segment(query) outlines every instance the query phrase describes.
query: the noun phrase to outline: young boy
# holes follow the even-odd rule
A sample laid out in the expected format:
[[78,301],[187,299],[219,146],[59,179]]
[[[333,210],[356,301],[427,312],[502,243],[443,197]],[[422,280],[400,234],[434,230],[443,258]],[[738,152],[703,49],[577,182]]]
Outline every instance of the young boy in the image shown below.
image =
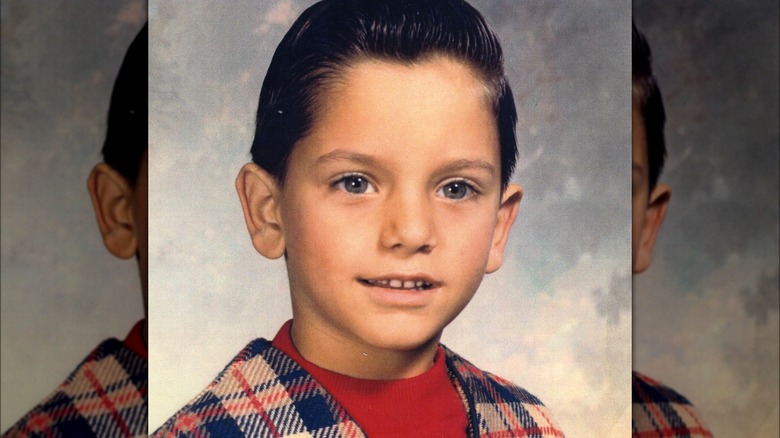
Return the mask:
[[[144,26],[128,49],[114,85],[109,111],[106,139],[102,151],[104,161],[94,167],[87,181],[88,188],[104,243],[111,254],[122,259],[137,258],[141,279],[145,314],[147,298],[147,72],[148,27]],[[147,389],[146,318],[134,326],[123,342],[113,338],[101,343],[68,377],[56,390],[3,434],[3,437],[122,437],[145,436],[147,432]]]
[[[652,74],[651,53],[645,38],[632,23],[632,81],[633,85],[632,134],[632,262],[634,275],[645,271],[651,263],[652,251],[659,228],[665,216],[671,192],[667,185],[658,183],[666,155],[664,136],[665,113],[660,91]],[[712,437],[711,433],[702,422],[696,410],[686,398],[672,389],[638,372],[634,372],[632,387],[633,410],[632,427],[634,437]]]
[[516,158],[514,98],[504,75],[500,44],[479,13],[463,1],[387,1],[327,0],[310,7],[294,23],[275,52],[260,94],[251,163],[242,168],[235,182],[252,242],[259,253],[273,260],[285,256],[294,317],[281,328],[272,342],[261,339],[251,342],[198,397],[169,419],[153,436],[564,436],[539,400],[521,388],[481,370],[438,343],[443,330],[469,302],[485,274],[500,268],[503,250],[522,195],[520,187],[509,182]]

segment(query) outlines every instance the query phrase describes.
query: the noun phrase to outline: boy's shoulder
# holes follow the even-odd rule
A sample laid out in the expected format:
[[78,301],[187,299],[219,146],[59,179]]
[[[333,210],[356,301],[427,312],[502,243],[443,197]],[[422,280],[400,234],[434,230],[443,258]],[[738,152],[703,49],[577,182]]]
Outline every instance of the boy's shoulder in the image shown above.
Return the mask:
[[712,437],[712,433],[704,424],[697,410],[687,398],[675,390],[652,378],[635,371],[632,374],[632,427],[634,436],[646,436],[647,434],[669,436]]
[[529,392],[509,381],[491,373],[482,370],[461,356],[446,347],[442,345],[444,351],[448,361],[448,367],[452,370],[457,371],[457,375],[462,379],[461,383],[466,383],[473,394],[483,396],[493,393],[496,394],[485,400],[502,400],[506,402],[516,402],[542,406],[544,405],[539,399]]
[[471,411],[469,415],[472,426],[480,431],[480,436],[499,434],[507,434],[515,436],[563,437],[564,434],[544,404],[535,396],[523,388],[489,372],[484,371],[446,347],[442,345],[448,362],[448,366],[457,390],[467,401]]
[[58,388],[4,433],[2,437],[31,436],[143,436],[147,431],[147,361],[121,341],[113,338],[104,341],[89,354]]
[[153,433],[152,437],[207,436],[234,437],[257,436],[288,436],[297,434],[336,437],[360,437],[365,436],[351,417],[310,375],[291,358],[264,339],[256,339],[246,346],[222,371],[209,386]]
[[[316,436],[351,437],[366,436],[357,423],[343,407],[307,372],[291,358],[264,339],[256,339],[244,348],[203,392],[166,422],[153,436],[157,437],[186,436],[199,433],[214,436],[234,437],[272,435],[283,436],[308,433]],[[443,346],[445,352],[449,373],[457,390],[467,407],[473,436],[515,432],[529,436],[558,437],[563,435],[541,402],[525,390],[480,369]]]

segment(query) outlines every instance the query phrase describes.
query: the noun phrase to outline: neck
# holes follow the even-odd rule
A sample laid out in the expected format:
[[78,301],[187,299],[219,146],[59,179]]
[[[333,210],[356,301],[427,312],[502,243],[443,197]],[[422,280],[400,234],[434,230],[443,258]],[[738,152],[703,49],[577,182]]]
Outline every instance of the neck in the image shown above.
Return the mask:
[[320,330],[307,330],[304,324],[293,323],[290,335],[296,349],[308,361],[322,368],[341,374],[356,378],[376,380],[391,380],[409,378],[422,374],[432,368],[440,334],[422,345],[414,348],[379,348],[363,342],[356,342],[338,333],[327,332]]

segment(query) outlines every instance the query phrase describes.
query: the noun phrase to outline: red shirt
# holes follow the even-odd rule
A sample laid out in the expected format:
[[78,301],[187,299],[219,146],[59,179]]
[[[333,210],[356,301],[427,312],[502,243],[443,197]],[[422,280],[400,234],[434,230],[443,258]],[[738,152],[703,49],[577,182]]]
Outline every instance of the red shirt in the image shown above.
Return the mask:
[[147,360],[147,351],[145,343],[143,341],[142,333],[144,320],[141,320],[136,323],[126,337],[123,342],[125,346],[135,352],[144,359]]
[[294,345],[290,336],[291,320],[282,326],[271,344],[289,356],[317,380],[346,410],[355,420],[369,437],[407,436],[424,437],[448,437],[465,436],[468,422],[465,407],[448,374],[444,353],[441,348],[437,349],[433,367],[424,373],[411,378],[395,380],[377,380],[354,378],[321,368],[303,358]]

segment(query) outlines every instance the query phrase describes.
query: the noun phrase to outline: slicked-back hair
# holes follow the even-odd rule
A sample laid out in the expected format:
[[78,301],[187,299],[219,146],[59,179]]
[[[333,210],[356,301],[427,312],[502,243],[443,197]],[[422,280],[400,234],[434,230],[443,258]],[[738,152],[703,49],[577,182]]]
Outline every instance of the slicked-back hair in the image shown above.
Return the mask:
[[308,8],[294,23],[276,49],[260,92],[254,141],[251,147],[252,160],[283,184],[291,151],[295,144],[309,133],[325,93],[348,67],[365,60],[378,60],[412,65],[430,60],[437,56],[447,56],[468,66],[485,85],[496,120],[500,144],[502,188],[506,187],[513,171],[517,156],[515,128],[517,117],[513,94],[504,73],[502,50],[498,39],[479,12],[463,0],[324,0]]
[[645,128],[647,144],[649,183],[651,192],[655,187],[663,169],[666,156],[666,148],[664,134],[664,127],[666,119],[662,96],[652,70],[652,57],[650,48],[644,35],[637,28],[632,21],[632,89],[633,97],[638,102]]
[[114,84],[109,107],[106,138],[102,149],[103,161],[119,173],[135,188],[143,154],[148,149],[148,24],[145,24],[136,36],[127,51]]

